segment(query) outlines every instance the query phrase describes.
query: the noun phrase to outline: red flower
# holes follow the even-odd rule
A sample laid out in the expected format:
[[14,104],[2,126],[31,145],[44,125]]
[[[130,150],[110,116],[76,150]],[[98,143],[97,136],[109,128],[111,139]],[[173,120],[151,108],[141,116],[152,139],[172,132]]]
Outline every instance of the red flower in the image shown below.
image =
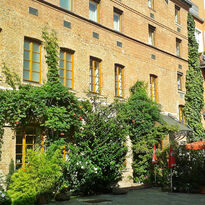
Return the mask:
[[80,116],[79,115],[79,119],[82,120],[84,118]]
[[65,136],[64,135],[63,131],[62,133],[60,133],[61,136]]

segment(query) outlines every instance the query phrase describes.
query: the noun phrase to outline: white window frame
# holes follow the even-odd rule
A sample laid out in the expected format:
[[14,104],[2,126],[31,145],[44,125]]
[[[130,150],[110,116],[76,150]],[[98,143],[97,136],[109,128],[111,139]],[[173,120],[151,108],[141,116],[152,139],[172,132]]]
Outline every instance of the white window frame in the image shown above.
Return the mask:
[[198,44],[198,52],[203,52],[203,44],[202,31],[200,29],[196,28],[195,29],[195,37]]

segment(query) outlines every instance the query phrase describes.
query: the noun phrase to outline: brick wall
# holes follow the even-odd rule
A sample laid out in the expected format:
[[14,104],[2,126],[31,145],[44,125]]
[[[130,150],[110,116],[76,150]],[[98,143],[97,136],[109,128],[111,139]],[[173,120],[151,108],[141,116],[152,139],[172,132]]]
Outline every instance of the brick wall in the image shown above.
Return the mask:
[[[102,97],[107,97],[108,102],[112,102],[115,97],[114,64],[117,63],[125,66],[125,98],[129,98],[129,88],[138,80],[145,80],[149,85],[149,78],[150,74],[155,74],[158,78],[158,89],[159,101],[163,111],[173,113],[178,115],[178,104],[184,104],[184,97],[185,87],[183,82],[183,92],[178,92],[177,87],[177,70],[183,73],[184,83],[187,66],[187,31],[186,26],[187,12],[186,8],[177,1],[175,2],[171,1],[167,4],[162,0],[155,1],[154,10],[148,8],[146,0],[139,0],[137,3],[133,0],[101,0],[100,5],[100,24],[96,24],[88,20],[89,14],[89,0],[73,0],[73,14],[60,9],[35,0],[22,1],[24,0],[0,0],[0,26],[3,30],[0,33],[0,63],[5,62],[7,66],[18,73],[21,78],[23,74],[23,58],[24,36],[41,40],[41,36],[42,28],[47,27],[56,30],[59,41],[59,46],[74,50],[74,91],[78,97],[85,97],[89,87],[89,61],[91,56],[101,59],[102,85]],[[123,11],[122,29],[122,33],[113,31],[113,6]],[[156,47],[148,46],[148,25],[156,26]],[[42,48],[42,82],[46,81],[47,67],[45,61],[45,52]],[[181,6],[180,13],[181,25],[176,25],[174,15],[175,4]],[[176,38],[181,39],[181,58],[176,57]],[[29,6],[38,9],[38,16],[29,14],[28,10]],[[63,20],[71,22],[71,29],[63,27]],[[49,0],[49,2],[59,6],[59,0]],[[99,33],[99,39],[93,38],[93,32]],[[122,42],[122,48],[117,46],[117,41]],[[10,147],[15,148],[13,142],[10,140]],[[154,19],[150,17],[150,13],[154,13]],[[2,82],[0,82],[0,86],[6,85]],[[155,60],[150,56],[155,55]],[[9,159],[8,162],[4,167],[8,167]],[[5,142],[4,147],[9,146]],[[176,30],[180,27],[180,32]]]

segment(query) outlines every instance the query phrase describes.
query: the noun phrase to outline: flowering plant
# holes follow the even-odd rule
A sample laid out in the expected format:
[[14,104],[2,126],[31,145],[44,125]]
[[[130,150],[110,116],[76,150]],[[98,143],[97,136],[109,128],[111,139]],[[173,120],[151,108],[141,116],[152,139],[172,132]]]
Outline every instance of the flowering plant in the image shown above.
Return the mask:
[[8,193],[4,191],[0,191],[0,204],[3,205],[10,205],[11,204],[11,200],[8,194],[6,194]]

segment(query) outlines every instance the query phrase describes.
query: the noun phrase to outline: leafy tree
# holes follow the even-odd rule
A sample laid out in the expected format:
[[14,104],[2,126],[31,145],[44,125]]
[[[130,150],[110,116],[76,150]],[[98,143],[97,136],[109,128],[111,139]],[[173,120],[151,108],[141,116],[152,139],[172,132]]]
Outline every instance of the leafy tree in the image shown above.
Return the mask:
[[188,67],[189,65],[188,70],[186,76],[186,85],[185,106],[185,115],[187,124],[193,129],[194,133],[195,134],[190,137],[189,141],[196,141],[201,139],[204,138],[204,130],[202,126],[201,119],[201,111],[204,105],[203,94],[203,80],[202,73],[200,68],[200,64],[198,56],[198,45],[195,38],[195,23],[192,15],[189,12],[188,17]]
[[120,180],[122,168],[127,148],[126,149],[125,143],[127,132],[126,126],[122,118],[117,115],[117,111],[114,104],[112,104],[107,107],[105,107],[98,103],[94,100],[92,104],[87,106],[88,108],[83,117],[84,122],[80,132],[77,135],[74,143],[70,143],[68,155],[69,159],[67,162],[67,170],[65,174],[66,179],[70,184],[69,186],[76,191],[80,191],[86,194],[108,191]]
[[170,131],[177,131],[172,127],[170,127],[163,122],[160,115],[160,110],[159,106],[148,97],[147,92],[147,87],[144,82],[139,81],[130,89],[131,95],[127,102],[118,105],[118,109],[120,110],[120,114],[124,119],[126,124],[129,131],[129,135],[132,141],[133,155],[133,172],[135,182],[142,182],[148,177],[152,174],[149,170],[153,169],[151,161],[152,159],[153,145],[159,143],[166,136],[167,136]]

